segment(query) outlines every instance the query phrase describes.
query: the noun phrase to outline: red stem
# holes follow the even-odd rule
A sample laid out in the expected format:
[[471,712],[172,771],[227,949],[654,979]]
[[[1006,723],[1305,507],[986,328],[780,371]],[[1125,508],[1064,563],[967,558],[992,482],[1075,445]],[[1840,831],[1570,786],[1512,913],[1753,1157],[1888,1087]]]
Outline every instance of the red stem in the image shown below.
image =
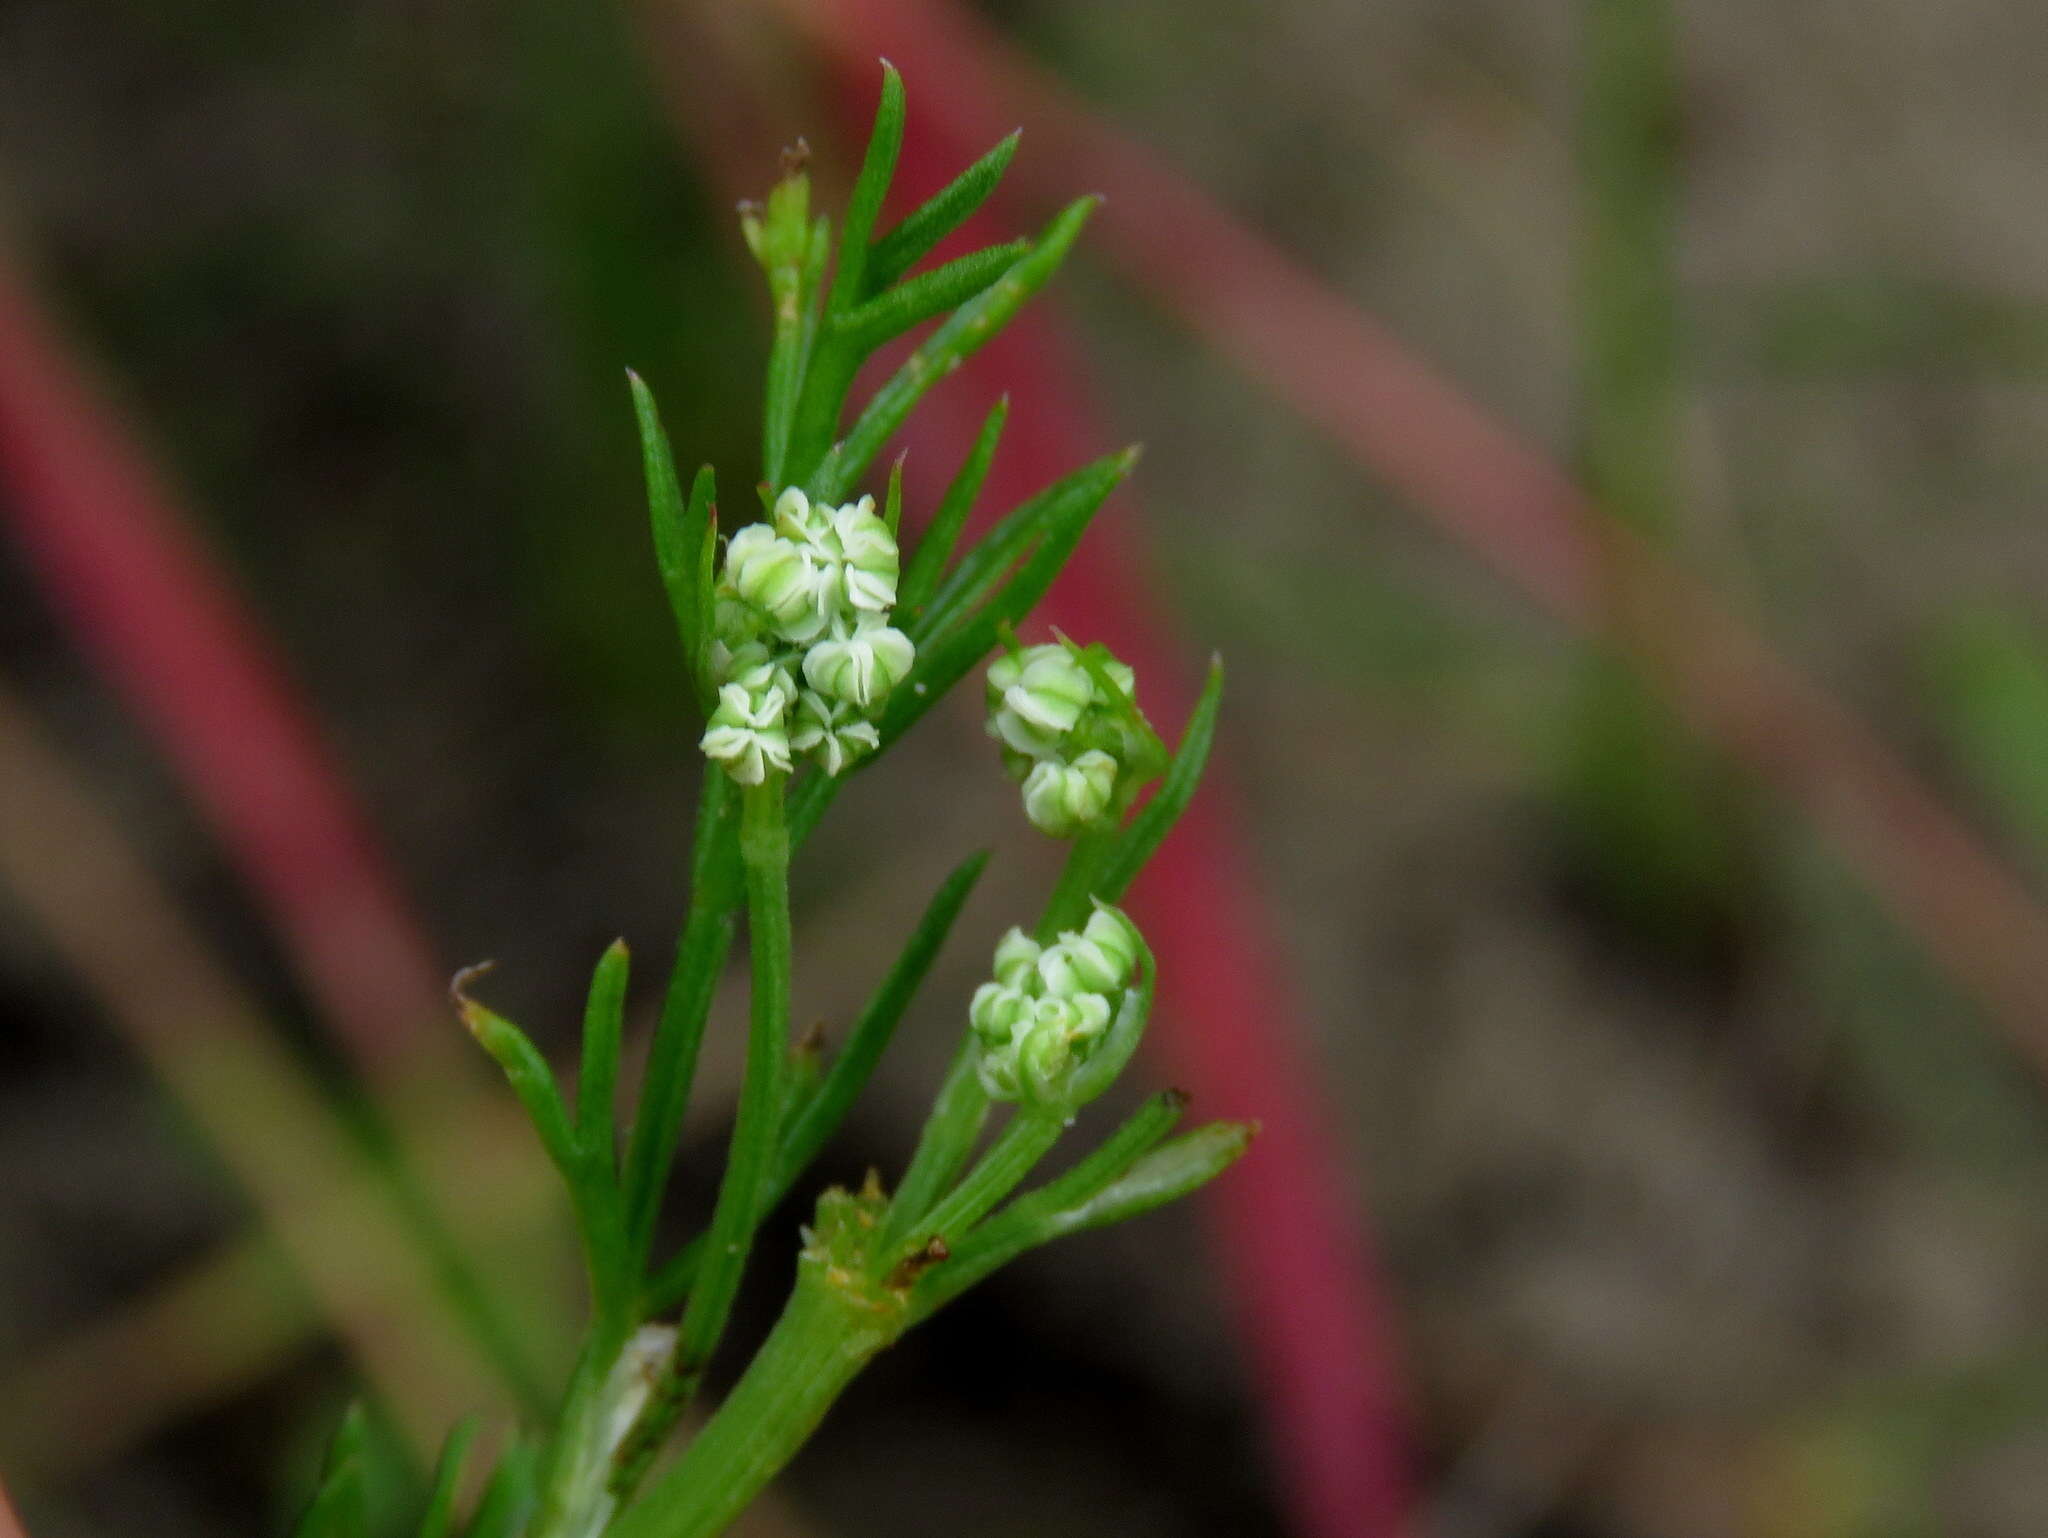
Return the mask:
[[439,973],[357,807],[273,652],[216,561],[34,300],[24,277],[0,249],[0,486],[0,509],[60,622],[154,734],[236,868],[277,926],[314,1001],[374,1079],[388,1074],[427,1034],[412,1029],[440,1013]]

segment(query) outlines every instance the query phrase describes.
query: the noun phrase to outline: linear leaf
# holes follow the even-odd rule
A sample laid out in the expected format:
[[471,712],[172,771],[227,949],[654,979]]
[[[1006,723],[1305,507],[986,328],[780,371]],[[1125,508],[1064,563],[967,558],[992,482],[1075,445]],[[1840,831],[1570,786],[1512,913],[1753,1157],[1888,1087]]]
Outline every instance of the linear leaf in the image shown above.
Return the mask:
[[865,267],[865,293],[876,294],[896,281],[979,208],[999,182],[1015,152],[1020,131],[1013,131],[945,188],[915,210],[873,245]]
[[[1208,1124],[1140,1156],[1122,1176],[1077,1205],[1056,1210],[1031,1210],[1027,1220],[1005,1225],[989,1245],[975,1246],[971,1235],[961,1257],[967,1264],[949,1261],[937,1267],[918,1284],[914,1297],[914,1317],[923,1318],[1020,1254],[1069,1234],[1108,1225],[1144,1214],[1193,1191],[1223,1172],[1247,1150],[1257,1130],[1255,1124],[1219,1122]],[[1006,1214],[991,1221],[990,1228],[1004,1221]]]
[[517,1026],[467,995],[463,987],[483,969],[473,967],[458,975],[451,991],[459,1013],[470,1033],[499,1066],[528,1115],[547,1153],[575,1192],[581,1189],[582,1177],[577,1144],[554,1075],[531,1039]]
[[873,126],[860,171],[849,198],[830,304],[831,313],[838,314],[854,308],[863,294],[872,233],[894,174],[904,133],[905,109],[904,89],[898,71],[884,59],[882,85]]
[[1162,785],[1126,828],[1096,886],[1096,892],[1104,901],[1117,902],[1180,818],[1199,786],[1213,740],[1223,685],[1223,666],[1220,658],[1213,658],[1202,693],[1189,720]]
[[360,1402],[349,1407],[334,1435],[324,1461],[319,1488],[295,1530],[295,1538],[369,1538],[369,1501],[367,1481],[368,1433],[367,1414]]
[[1022,240],[991,246],[965,255],[893,287],[846,314],[839,323],[861,353],[869,352],[920,324],[981,294],[1031,248]]
[[914,617],[938,585],[988,473],[1008,415],[1009,400],[1006,394],[991,409],[974,443],[925,530],[899,584],[898,611]]
[[539,1465],[539,1444],[522,1438],[507,1445],[480,1498],[477,1509],[465,1533],[465,1538],[517,1538],[525,1531],[537,1502]]
[[455,1508],[469,1451],[480,1429],[480,1418],[472,1413],[459,1421],[446,1437],[437,1461],[430,1495],[415,1538],[449,1538],[453,1530]]
[[699,471],[687,503],[683,497],[670,446],[653,394],[638,374],[627,371],[641,440],[651,527],[659,572],[668,598],[693,686],[703,703],[709,698],[704,666],[710,621],[709,586],[703,575],[703,553],[712,518],[716,484],[709,465]]
[[1048,502],[1038,515],[1044,521],[1038,542],[1012,576],[974,614],[927,645],[922,646],[906,683],[892,692],[878,729],[885,749],[997,645],[1003,629],[1021,624],[1048,590],[1071,555],[1099,508],[1135,464],[1136,452],[1128,450],[1102,459],[1061,484],[1060,496]]
[[593,975],[584,1012],[581,1066],[576,1126],[585,1159],[609,1175],[615,1162],[615,1095],[623,1031],[624,1005],[629,976],[629,955],[623,939],[614,941],[601,956]]
[[971,856],[949,875],[932,898],[900,955],[859,1017],[819,1087],[784,1135],[776,1163],[775,1196],[778,1200],[824,1146],[862,1090],[886,1048],[900,1020],[938,954],[985,867],[989,855],[984,851]]
[[832,448],[809,482],[811,495],[832,503],[844,498],[929,388],[990,340],[1058,270],[1100,199],[1088,196],[1071,204],[1052,220],[1040,240],[989,288],[957,309],[878,390],[844,439]]

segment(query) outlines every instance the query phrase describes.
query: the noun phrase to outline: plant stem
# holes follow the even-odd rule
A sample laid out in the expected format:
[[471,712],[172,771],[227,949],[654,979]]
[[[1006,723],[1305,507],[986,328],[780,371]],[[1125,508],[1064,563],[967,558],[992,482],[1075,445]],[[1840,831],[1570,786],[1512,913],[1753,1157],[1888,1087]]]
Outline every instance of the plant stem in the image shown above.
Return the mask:
[[807,1254],[785,1312],[730,1395],[661,1480],[610,1528],[610,1538],[708,1538],[726,1529],[805,1443],[843,1389],[870,1359],[900,1333],[905,1312],[901,1294],[847,1290],[833,1280],[833,1269]]
[[[1015,1189],[1052,1147],[1064,1130],[1066,1118],[1056,1113],[1020,1108],[994,1143],[957,1188],[915,1226],[915,1232],[951,1243],[955,1241]],[[884,1264],[899,1258],[883,1252]]]
[[715,985],[731,942],[736,921],[730,888],[733,851],[730,780],[707,765],[701,792],[693,849],[691,902],[651,1048],[625,1162],[623,1184],[627,1231],[638,1271],[643,1270],[690,1092]]
[[889,1209],[880,1249],[890,1252],[906,1238],[956,1176],[970,1154],[987,1115],[989,1099],[980,1082],[977,1065],[978,1049],[971,1034],[964,1037],[928,1116],[912,1158]]
[[787,1062],[791,964],[791,940],[787,882],[789,849],[782,776],[772,776],[765,784],[744,788],[739,843],[748,899],[751,972],[750,1022],[745,1072],[725,1169],[701,1266],[684,1313],[663,1390],[621,1450],[616,1488],[630,1489],[652,1453],[693,1396],[729,1318],[761,1214],[760,1198],[772,1171]]

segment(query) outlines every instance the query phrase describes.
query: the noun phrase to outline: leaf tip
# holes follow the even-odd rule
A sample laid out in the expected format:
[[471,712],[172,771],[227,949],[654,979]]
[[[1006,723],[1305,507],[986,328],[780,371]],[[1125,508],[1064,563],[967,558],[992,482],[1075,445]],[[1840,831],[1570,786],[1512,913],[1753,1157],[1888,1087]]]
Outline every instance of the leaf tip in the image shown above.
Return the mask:
[[481,1008],[469,993],[470,987],[496,968],[496,960],[485,960],[461,968],[452,976],[448,985],[449,999],[466,1026],[474,1033],[478,1030]]

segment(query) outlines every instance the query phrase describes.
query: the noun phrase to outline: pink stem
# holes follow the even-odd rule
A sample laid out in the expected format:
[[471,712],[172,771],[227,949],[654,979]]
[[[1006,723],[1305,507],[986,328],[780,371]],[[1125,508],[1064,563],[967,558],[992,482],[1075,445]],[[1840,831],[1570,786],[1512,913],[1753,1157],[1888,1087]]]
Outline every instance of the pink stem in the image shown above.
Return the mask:
[[279,663],[202,539],[156,479],[140,451],[33,300],[27,282],[0,250],[0,485],[0,508],[60,621],[154,733],[236,867],[279,929],[315,1002],[374,1079],[396,1068],[440,1008],[439,973],[358,809]]

